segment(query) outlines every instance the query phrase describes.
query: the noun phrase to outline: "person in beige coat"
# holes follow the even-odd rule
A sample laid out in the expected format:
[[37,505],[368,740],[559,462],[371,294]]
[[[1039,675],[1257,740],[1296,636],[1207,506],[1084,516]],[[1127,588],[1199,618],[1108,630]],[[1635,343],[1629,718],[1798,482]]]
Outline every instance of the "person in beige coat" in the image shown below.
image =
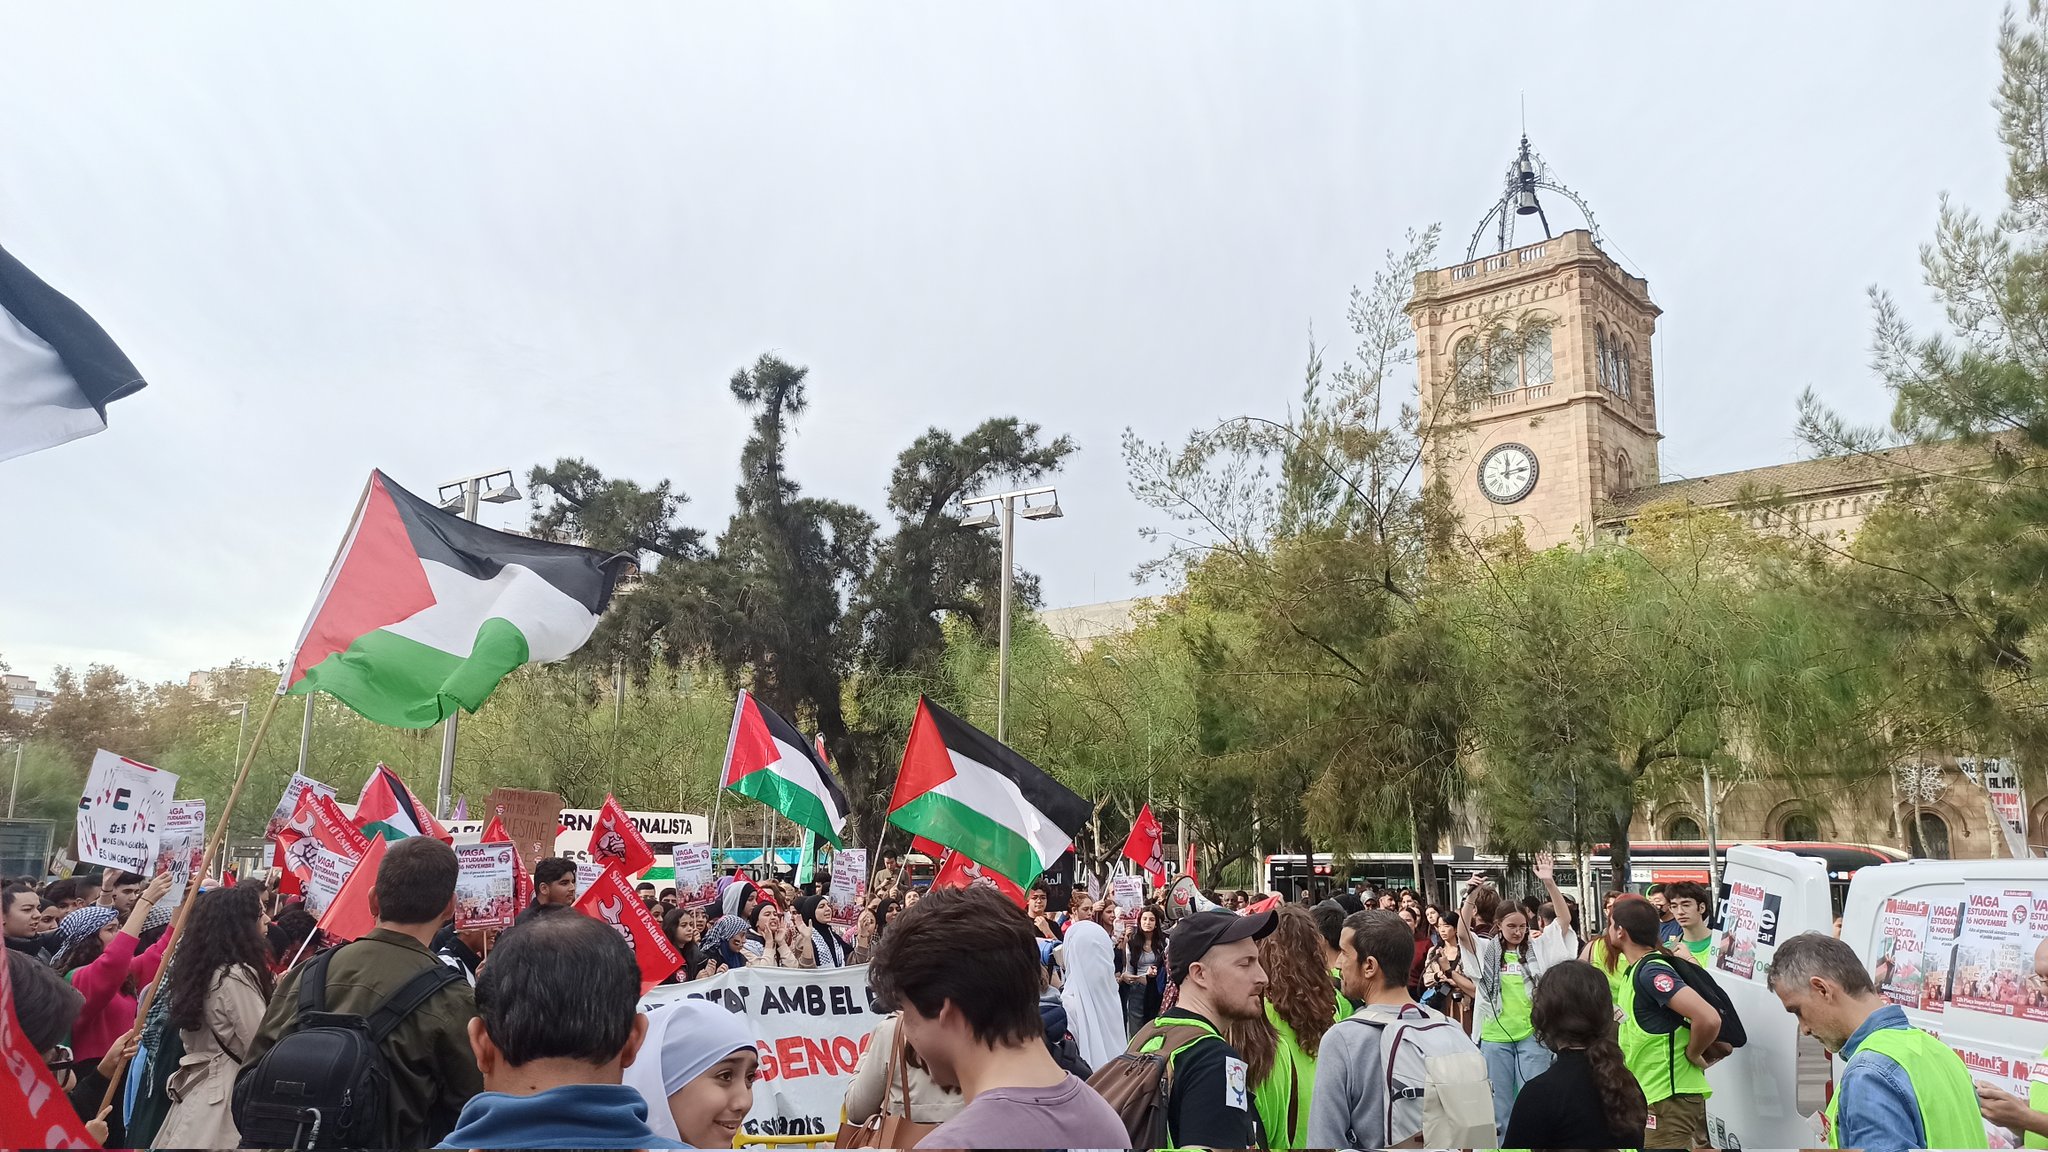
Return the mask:
[[844,1098],[845,1121],[848,1125],[861,1126],[885,1109],[892,1115],[905,1116],[914,1123],[936,1125],[949,1120],[966,1105],[961,1091],[942,1087],[913,1055],[907,1062],[908,1100],[900,1084],[888,1083],[888,1070],[897,1035],[897,1016],[883,1016],[875,1028],[867,1049],[862,1053]]
[[199,894],[165,985],[171,999],[170,1020],[178,1028],[185,1053],[168,1080],[165,1092],[172,1102],[153,1144],[173,1148],[229,1148],[238,1146],[240,1138],[230,1107],[237,1073],[262,1020],[273,985],[264,933],[267,924],[255,886],[212,889]]

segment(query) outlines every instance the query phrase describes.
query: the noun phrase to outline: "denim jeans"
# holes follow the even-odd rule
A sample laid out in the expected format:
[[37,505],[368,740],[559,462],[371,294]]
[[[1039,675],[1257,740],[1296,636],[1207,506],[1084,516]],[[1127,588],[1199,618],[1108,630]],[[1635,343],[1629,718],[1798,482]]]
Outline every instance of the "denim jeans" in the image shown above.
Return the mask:
[[1504,1138],[1515,1097],[1520,1088],[1550,1067],[1554,1055],[1532,1035],[1521,1040],[1509,1043],[1481,1040],[1480,1047],[1487,1066],[1493,1099],[1498,1138]]

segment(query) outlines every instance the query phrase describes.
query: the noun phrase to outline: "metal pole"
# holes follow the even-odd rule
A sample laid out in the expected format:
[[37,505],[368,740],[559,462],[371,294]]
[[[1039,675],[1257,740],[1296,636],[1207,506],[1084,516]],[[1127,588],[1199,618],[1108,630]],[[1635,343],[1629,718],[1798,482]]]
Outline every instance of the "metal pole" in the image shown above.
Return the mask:
[[1715,803],[1710,765],[1703,763],[1702,769],[1706,824],[1707,850],[1710,876],[1709,891],[1717,894],[1719,885],[1718,840]]
[[996,737],[999,743],[1004,741],[1009,680],[1009,660],[1014,548],[1014,498],[1007,496],[1002,499],[1001,549],[1002,583],[1000,593],[999,622],[999,665],[998,708],[996,720]]
[[314,713],[314,694],[309,692],[305,698],[298,758],[297,770],[301,775],[305,774],[308,766],[310,745],[310,734]]
[[16,802],[25,746],[25,741],[17,741],[15,745],[14,766],[8,799],[7,816],[10,820],[15,817]]
[[[452,779],[458,733],[459,708],[451,712],[445,720],[438,779],[436,813],[438,819],[449,819],[452,788]],[[462,517],[473,522],[478,519],[481,492],[482,476],[463,481],[463,498]]]

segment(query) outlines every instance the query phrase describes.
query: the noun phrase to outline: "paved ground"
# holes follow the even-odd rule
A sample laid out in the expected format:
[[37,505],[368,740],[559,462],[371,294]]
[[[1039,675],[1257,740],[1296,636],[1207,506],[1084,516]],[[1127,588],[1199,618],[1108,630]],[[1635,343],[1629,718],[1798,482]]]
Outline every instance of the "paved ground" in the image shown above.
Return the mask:
[[1800,1037],[1798,1053],[1798,1105],[1803,1115],[1813,1115],[1823,1108],[1825,1101],[1825,1086],[1831,1078],[1829,1059],[1821,1045],[1810,1037]]

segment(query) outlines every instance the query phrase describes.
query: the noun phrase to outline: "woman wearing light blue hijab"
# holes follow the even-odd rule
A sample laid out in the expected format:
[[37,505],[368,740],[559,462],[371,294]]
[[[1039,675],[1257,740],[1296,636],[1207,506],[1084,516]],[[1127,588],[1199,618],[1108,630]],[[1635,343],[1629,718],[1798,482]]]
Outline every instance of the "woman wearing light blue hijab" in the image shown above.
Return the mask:
[[623,1082],[639,1091],[648,1103],[648,1123],[654,1132],[697,1148],[730,1148],[751,1106],[759,1055],[743,1017],[707,1000],[685,999],[656,1007],[648,1013],[648,1033],[638,1056],[625,1070]]

